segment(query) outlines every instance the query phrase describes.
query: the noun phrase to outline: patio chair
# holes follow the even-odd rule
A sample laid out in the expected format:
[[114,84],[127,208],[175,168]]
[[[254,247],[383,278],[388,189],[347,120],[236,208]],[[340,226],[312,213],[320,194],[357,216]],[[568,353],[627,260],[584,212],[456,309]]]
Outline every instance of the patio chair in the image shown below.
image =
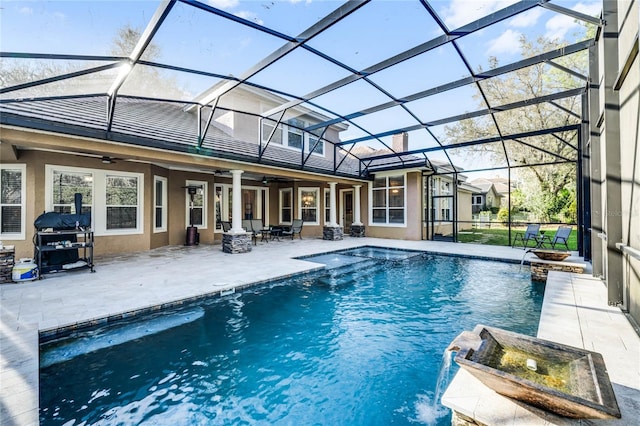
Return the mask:
[[303,225],[303,220],[299,219],[294,219],[291,226],[288,228],[282,230],[282,236],[286,236],[290,235],[292,240],[294,239],[294,235],[297,234],[299,235],[300,239],[302,239],[301,234],[302,229]]
[[257,240],[257,236],[261,237],[261,241],[267,241],[268,243],[268,229],[265,229],[264,225],[261,219],[252,219],[251,224],[254,241],[255,243]]
[[231,228],[231,222],[227,221],[222,221],[220,222],[223,230],[223,232],[228,232]]
[[533,241],[535,248],[538,244],[537,236],[539,236],[540,224],[529,224],[526,229],[524,233],[520,232],[517,232],[514,238],[512,248],[515,248],[519,241],[522,245],[524,249],[528,248],[529,241]]
[[548,242],[554,250],[556,245],[564,244],[567,251],[569,249],[567,242],[570,235],[572,231],[572,226],[559,226],[554,235],[552,239],[547,235],[542,236],[542,243]]

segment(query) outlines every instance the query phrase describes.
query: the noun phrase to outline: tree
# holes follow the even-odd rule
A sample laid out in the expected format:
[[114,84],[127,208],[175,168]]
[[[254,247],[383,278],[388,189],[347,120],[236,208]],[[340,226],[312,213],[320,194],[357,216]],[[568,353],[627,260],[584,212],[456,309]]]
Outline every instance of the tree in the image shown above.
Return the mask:
[[[17,85],[41,80],[102,65],[86,61],[43,60],[27,59],[20,58],[0,60],[0,87],[11,87]],[[16,98],[24,98],[81,94],[101,94],[106,93],[118,74],[119,69],[112,69],[96,73],[87,74],[19,90],[12,92]],[[181,99],[192,97],[187,91],[181,88],[175,78],[156,68],[137,64],[129,75],[119,93],[139,96],[172,99]],[[119,29],[112,42],[110,52],[112,56],[128,58],[141,36],[142,32],[127,25]],[[151,41],[140,58],[149,61],[157,61],[161,56],[161,48]]]
[[[510,165],[531,166],[514,169],[514,176],[523,182],[522,192],[525,196],[518,207],[534,213],[540,221],[556,220],[561,212],[568,209],[575,199],[576,176],[577,134],[573,131],[507,141],[503,143],[475,145],[467,150],[467,155],[488,157],[494,164],[505,164],[505,150]],[[479,89],[474,98],[481,108],[486,108],[485,97],[492,108],[584,86],[584,82],[575,76],[544,63],[541,63],[481,82],[482,94]],[[579,123],[579,118],[566,111],[571,111],[580,114],[580,96],[574,96],[550,102],[541,103],[495,113],[494,116],[502,135],[507,135]],[[445,143],[451,143],[475,140],[499,134],[494,119],[489,115],[474,119],[464,120],[445,128]],[[534,44],[522,36],[520,40],[520,47],[523,57],[530,57],[561,47],[560,42],[540,38]],[[563,57],[554,61],[565,67],[587,75],[588,60],[586,52]],[[490,68],[494,69],[500,65],[494,56],[490,61]],[[549,166],[533,166],[537,164],[554,164]]]

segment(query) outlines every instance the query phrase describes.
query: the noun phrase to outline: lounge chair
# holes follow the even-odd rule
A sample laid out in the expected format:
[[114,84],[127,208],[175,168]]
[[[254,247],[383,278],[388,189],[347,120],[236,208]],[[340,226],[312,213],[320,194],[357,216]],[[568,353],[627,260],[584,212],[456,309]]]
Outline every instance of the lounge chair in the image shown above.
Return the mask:
[[540,224],[529,224],[526,229],[524,233],[520,232],[517,232],[514,238],[512,248],[515,248],[518,242],[522,243],[523,249],[527,249],[529,241],[534,241],[534,248],[538,245],[537,237],[539,236]]
[[303,225],[303,220],[299,219],[294,219],[291,226],[282,230],[282,236],[286,236],[290,235],[292,240],[294,239],[294,235],[297,234],[299,235],[300,239],[302,239],[301,234],[302,229]]
[[572,226],[559,226],[554,235],[551,239],[547,234],[542,237],[541,244],[546,242],[551,245],[554,250],[557,243],[559,246],[561,243],[565,245],[566,250],[569,250],[568,244],[568,240],[570,235],[572,231]]

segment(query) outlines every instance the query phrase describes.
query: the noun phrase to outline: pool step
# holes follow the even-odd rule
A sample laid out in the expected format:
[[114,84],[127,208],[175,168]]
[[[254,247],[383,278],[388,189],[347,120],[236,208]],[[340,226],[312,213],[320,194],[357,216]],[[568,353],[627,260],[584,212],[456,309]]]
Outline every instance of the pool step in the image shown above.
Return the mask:
[[319,278],[319,283],[323,285],[331,286],[353,284],[364,275],[366,275],[377,268],[380,263],[375,260],[363,260],[365,261],[355,263],[341,267],[328,270],[326,275]]

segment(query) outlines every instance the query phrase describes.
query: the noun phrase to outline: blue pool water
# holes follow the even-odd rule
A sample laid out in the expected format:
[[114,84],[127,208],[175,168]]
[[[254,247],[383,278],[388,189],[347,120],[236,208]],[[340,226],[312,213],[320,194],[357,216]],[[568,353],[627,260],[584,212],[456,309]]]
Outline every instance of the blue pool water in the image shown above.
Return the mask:
[[[367,248],[341,253],[332,253],[305,260],[327,264],[327,272],[303,275],[176,310],[179,321],[165,312],[42,345],[40,383],[41,425],[234,425],[239,424],[328,425],[451,424],[448,410],[433,402],[438,373],[445,348],[457,334],[480,323],[532,335],[536,334],[544,288],[530,281],[529,272],[520,272],[519,265],[411,252]],[[106,340],[116,346],[103,347]]]

